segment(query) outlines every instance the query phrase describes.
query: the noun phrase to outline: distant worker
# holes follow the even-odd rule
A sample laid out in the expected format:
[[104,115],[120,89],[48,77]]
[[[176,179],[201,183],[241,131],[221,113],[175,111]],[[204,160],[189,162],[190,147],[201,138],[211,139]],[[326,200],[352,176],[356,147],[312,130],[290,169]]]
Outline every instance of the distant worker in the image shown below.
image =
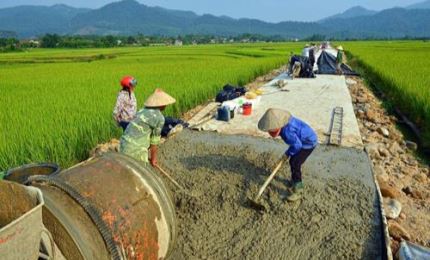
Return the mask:
[[291,56],[289,61],[288,72],[292,79],[299,77],[301,69],[301,62],[300,57],[295,55],[291,52]]
[[307,159],[316,147],[318,142],[318,138],[314,130],[307,124],[301,120],[293,116],[287,111],[271,108],[266,111],[266,112],[260,120],[257,127],[262,131],[266,131],[274,138],[280,136],[289,147],[284,156],[285,160],[289,160],[292,177],[292,185],[288,196],[287,197],[287,201],[292,202],[299,200],[302,196],[304,186],[302,180],[302,165]]
[[291,74],[291,78],[294,79],[300,76],[301,68],[301,62],[299,61],[295,61],[293,65],[292,66],[292,70],[291,68],[292,73]]
[[326,49],[326,42],[322,42],[320,46],[320,47],[322,50]]
[[310,45],[308,44],[306,44],[302,51],[302,56],[309,58],[309,53]]
[[154,93],[148,98],[144,104],[144,108],[137,112],[135,119],[131,121],[120,141],[120,152],[130,156],[145,163],[150,162],[154,168],[157,164],[157,146],[159,145],[161,138],[161,132],[165,122],[165,119],[161,111],[163,111],[167,105],[173,104],[177,101],[172,97],[160,89],[156,89]]
[[122,88],[118,94],[116,104],[114,108],[113,115],[114,119],[121,128],[125,131],[130,122],[134,119],[137,111],[137,103],[134,91],[137,85],[137,80],[133,77],[129,76],[125,76],[120,83]]
[[342,73],[341,64],[342,66],[343,60],[343,48],[342,46],[338,46],[337,49],[338,50],[336,60],[336,68],[337,74],[341,75]]
[[314,43],[312,43],[309,49],[309,63],[312,70],[313,70],[315,62],[315,58],[316,46]]

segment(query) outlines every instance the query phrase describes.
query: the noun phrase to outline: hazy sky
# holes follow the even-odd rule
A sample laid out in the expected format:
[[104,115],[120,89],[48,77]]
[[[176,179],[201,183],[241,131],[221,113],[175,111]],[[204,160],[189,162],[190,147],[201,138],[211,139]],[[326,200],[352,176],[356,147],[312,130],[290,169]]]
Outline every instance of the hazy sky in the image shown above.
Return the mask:
[[[172,9],[186,10],[190,10],[200,14],[208,13],[216,15],[225,15],[236,18],[255,18],[267,21],[276,22],[289,20],[304,21],[314,21],[343,11],[353,6],[360,5],[369,9],[378,10],[399,6],[401,7],[424,1],[422,0],[324,0],[243,0],[142,0],[138,1],[151,6],[159,6]],[[6,7],[25,4],[40,5],[50,5],[58,3],[62,3],[77,7],[86,7],[95,8],[100,7],[107,3],[118,0],[0,0],[0,7]]]

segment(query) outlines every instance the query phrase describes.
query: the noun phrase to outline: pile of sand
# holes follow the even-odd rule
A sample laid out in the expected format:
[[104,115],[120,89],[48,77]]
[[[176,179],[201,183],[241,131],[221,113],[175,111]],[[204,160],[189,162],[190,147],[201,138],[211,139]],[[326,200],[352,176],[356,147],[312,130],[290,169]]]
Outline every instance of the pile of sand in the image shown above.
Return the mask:
[[177,191],[171,186],[176,201],[179,231],[178,238],[171,259],[240,259],[244,257],[252,259],[328,259],[333,258],[356,259],[374,259],[382,254],[382,241],[380,217],[377,206],[376,189],[372,180],[372,175],[367,156],[361,151],[351,149],[327,147],[318,147],[309,159],[304,168],[305,197],[302,201],[290,204],[283,200],[286,190],[285,184],[290,175],[289,167],[284,166],[263,196],[268,212],[263,214],[248,207],[247,197],[253,197],[269,174],[286,147],[283,143],[264,139],[241,136],[225,136],[212,133],[200,133],[185,131],[163,144],[160,150],[160,165],[170,172],[178,182],[186,187],[188,194]]

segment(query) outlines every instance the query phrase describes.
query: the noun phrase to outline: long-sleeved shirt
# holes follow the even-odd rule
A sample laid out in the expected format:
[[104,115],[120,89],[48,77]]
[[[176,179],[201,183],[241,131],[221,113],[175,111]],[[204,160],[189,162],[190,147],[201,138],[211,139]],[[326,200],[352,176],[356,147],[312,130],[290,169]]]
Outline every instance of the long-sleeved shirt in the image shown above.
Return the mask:
[[309,47],[305,47],[302,51],[302,56],[308,57],[309,59],[309,50],[310,48]]
[[284,142],[289,145],[288,150],[284,153],[288,156],[291,157],[295,155],[302,149],[311,149],[315,148],[318,142],[318,137],[314,130],[307,124],[301,120],[294,117],[292,117],[289,121],[281,130],[280,135]]
[[132,121],[135,117],[137,110],[137,103],[136,98],[133,92],[131,93],[130,93],[126,91],[120,91],[117,97],[117,101],[113,112],[113,117],[115,121],[119,123],[119,122],[123,121],[128,122]]
[[342,51],[338,51],[336,59],[336,63],[339,64],[343,62],[343,53]]
[[120,140],[120,152],[121,152],[135,158],[136,159],[144,162],[148,162],[148,150],[151,145],[159,145],[161,137],[161,132],[165,122],[165,119],[159,109],[154,109],[144,108],[137,113],[135,118],[129,125]]

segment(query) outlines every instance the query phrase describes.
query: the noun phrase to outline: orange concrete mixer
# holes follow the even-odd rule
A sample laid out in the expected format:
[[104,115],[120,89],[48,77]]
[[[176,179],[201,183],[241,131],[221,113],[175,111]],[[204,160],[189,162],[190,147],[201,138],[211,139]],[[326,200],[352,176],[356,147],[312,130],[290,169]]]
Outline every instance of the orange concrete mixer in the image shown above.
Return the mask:
[[45,202],[43,210],[43,223],[51,233],[57,246],[67,259],[163,259],[167,257],[174,244],[176,236],[176,222],[174,208],[171,197],[165,185],[159,175],[153,172],[152,167],[144,165],[127,156],[117,153],[109,153],[80,164],[54,175],[42,176],[30,176],[29,184],[38,188],[42,191]]

